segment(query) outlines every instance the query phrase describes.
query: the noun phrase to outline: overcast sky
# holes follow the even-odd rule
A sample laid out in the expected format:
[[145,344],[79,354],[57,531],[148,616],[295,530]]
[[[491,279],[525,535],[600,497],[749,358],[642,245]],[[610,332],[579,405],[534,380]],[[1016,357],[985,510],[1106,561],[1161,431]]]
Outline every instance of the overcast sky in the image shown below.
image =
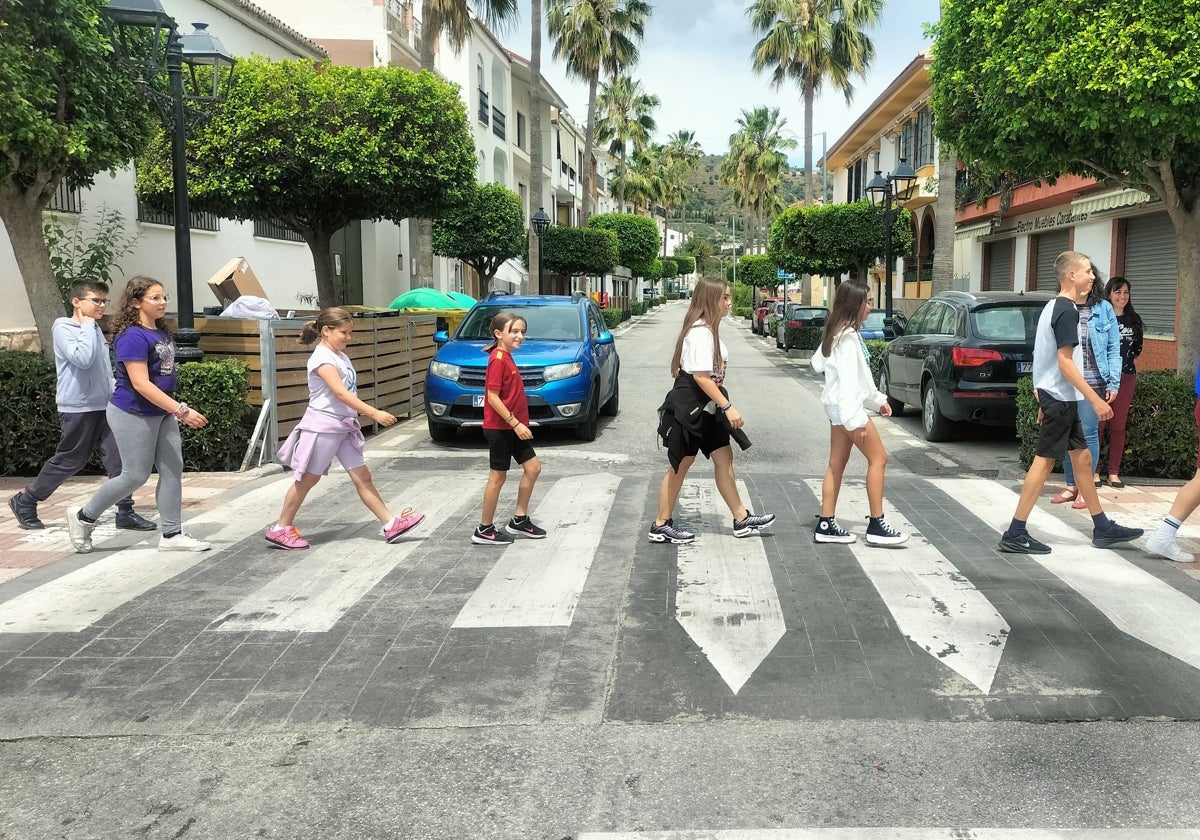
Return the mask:
[[[707,154],[724,154],[741,111],[764,105],[778,106],[797,138],[803,131],[803,109],[797,86],[788,83],[777,92],[770,83],[770,75],[756,75],[750,67],[750,54],[754,41],[745,12],[750,0],[650,0],[654,10],[647,26],[639,64],[631,72],[649,93],[659,96],[662,104],[655,115],[659,141],[679,129],[691,129]],[[830,147],[919,52],[930,45],[922,26],[939,18],[939,0],[886,0],[881,22],[872,33],[877,57],[865,80],[856,80],[853,103],[848,107],[843,96],[828,89],[814,103],[814,159],[821,157],[822,131]],[[553,61],[550,39],[543,37],[543,75],[567,102],[572,116],[582,125],[586,119],[587,89],[576,80],[568,80],[561,64]],[[499,36],[512,51],[528,57],[530,36],[527,4],[522,3],[523,20],[510,31]],[[802,166],[802,146],[792,160]]]

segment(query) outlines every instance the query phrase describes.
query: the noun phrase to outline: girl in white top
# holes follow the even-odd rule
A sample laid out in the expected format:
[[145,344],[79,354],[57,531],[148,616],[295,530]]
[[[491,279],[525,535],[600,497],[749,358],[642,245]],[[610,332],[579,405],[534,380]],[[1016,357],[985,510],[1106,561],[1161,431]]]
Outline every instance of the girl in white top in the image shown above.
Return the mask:
[[736,485],[729,431],[744,427],[744,420],[722,390],[728,351],[719,334],[720,324],[731,308],[731,291],[724,281],[703,277],[696,285],[671,359],[671,371],[675,384],[667,400],[690,417],[689,407],[702,406],[696,426],[685,435],[676,435],[667,450],[673,462],[661,481],[657,515],[647,535],[650,542],[685,544],[695,541],[695,534],[675,526],[672,514],[687,473],[699,451],[712,460],[717,488],[733,516],[734,537],[746,537],[770,525],[776,519],[773,514],[755,515],[743,504]]
[[820,399],[831,425],[829,462],[822,489],[822,508],[814,535],[814,543],[853,543],[857,538],[837,524],[835,512],[844,472],[853,446],[857,447],[868,460],[866,487],[870,514],[865,540],[871,545],[898,545],[908,540],[908,535],[891,528],[883,514],[883,488],[887,454],[879,435],[864,406],[868,404],[882,416],[892,416],[885,394],[879,392],[872,379],[867,353],[858,332],[874,303],[869,290],[863,283],[847,280],[838,286],[831,311],[826,321],[821,347],[812,355],[811,366],[826,378]]

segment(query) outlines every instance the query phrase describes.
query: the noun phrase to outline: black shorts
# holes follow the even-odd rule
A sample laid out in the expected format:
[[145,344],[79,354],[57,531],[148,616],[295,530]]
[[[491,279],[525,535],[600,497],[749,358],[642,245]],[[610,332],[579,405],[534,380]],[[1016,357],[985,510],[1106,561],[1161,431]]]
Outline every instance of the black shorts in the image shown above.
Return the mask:
[[507,471],[510,467],[513,459],[519,465],[536,456],[531,440],[521,440],[514,430],[483,429],[483,433],[489,444],[489,469],[500,471]]
[[1087,446],[1075,401],[1063,402],[1042,392],[1039,402],[1042,413],[1042,421],[1039,427],[1036,455],[1062,461],[1066,459],[1068,452],[1083,449]]
[[731,445],[731,438],[728,428],[714,415],[705,418],[702,425],[702,431],[699,438],[691,437],[681,447],[680,457],[694,456],[701,451],[706,457],[710,459],[712,452]]

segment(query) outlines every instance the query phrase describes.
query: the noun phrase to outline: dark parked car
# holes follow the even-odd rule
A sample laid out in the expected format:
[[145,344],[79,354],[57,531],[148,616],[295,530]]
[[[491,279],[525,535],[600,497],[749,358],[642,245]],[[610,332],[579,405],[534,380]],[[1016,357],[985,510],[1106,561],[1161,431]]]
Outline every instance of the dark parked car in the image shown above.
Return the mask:
[[883,353],[879,386],[897,415],[906,404],[920,405],[925,438],[931,442],[951,439],[957,421],[971,421],[988,425],[1015,426],[1017,379],[1031,374],[1035,331],[1040,313],[1053,296],[1045,293],[977,292],[941,292],[922,305],[908,322],[902,334],[890,342]]
[[859,332],[862,340],[876,339],[891,340],[898,334],[904,332],[907,321],[904,315],[898,312],[894,312],[891,326],[886,324],[886,309],[872,309],[860,327]]
[[829,310],[822,306],[805,305],[796,303],[788,303],[785,309],[784,315],[780,320],[777,328],[776,343],[777,348],[785,348],[786,329],[806,326],[823,326]]

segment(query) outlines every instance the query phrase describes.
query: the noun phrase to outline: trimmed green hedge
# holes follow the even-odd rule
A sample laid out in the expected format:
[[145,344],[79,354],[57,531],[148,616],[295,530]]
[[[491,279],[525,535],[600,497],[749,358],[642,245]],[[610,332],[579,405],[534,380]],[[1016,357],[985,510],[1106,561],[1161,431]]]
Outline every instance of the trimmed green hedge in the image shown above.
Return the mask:
[[877,385],[880,377],[883,353],[889,342],[882,339],[871,339],[863,341],[869,356],[869,362],[873,380]]
[[[1136,387],[1128,418],[1126,450],[1122,461],[1122,475],[1172,479],[1190,479],[1195,475],[1198,438],[1194,414],[1197,400],[1192,379],[1180,376],[1172,371],[1138,372]],[[1019,459],[1023,469],[1029,469],[1035,453],[1038,432],[1037,421],[1037,406],[1033,396],[1032,379],[1027,377],[1019,382],[1017,429],[1019,441]],[[1107,441],[1102,441],[1100,461],[1103,468],[1107,463]]]
[[623,319],[623,310],[616,308],[603,308],[602,312],[606,325],[609,331],[613,330],[620,324]]
[[820,346],[823,336],[824,326],[807,326],[789,327],[785,329],[784,342],[784,349],[798,349],[804,351],[814,351]]
[[[245,363],[227,358],[181,365],[178,397],[205,415],[210,424],[202,430],[185,430],[183,434],[183,453],[186,469],[205,471],[233,470],[240,466],[254,418],[246,402],[249,377]],[[5,475],[35,475],[56,449],[60,435],[56,402],[56,376],[54,363],[40,354],[22,351],[0,350],[0,425],[7,433],[0,437],[0,471]],[[99,460],[94,458],[93,465],[99,471]]]

